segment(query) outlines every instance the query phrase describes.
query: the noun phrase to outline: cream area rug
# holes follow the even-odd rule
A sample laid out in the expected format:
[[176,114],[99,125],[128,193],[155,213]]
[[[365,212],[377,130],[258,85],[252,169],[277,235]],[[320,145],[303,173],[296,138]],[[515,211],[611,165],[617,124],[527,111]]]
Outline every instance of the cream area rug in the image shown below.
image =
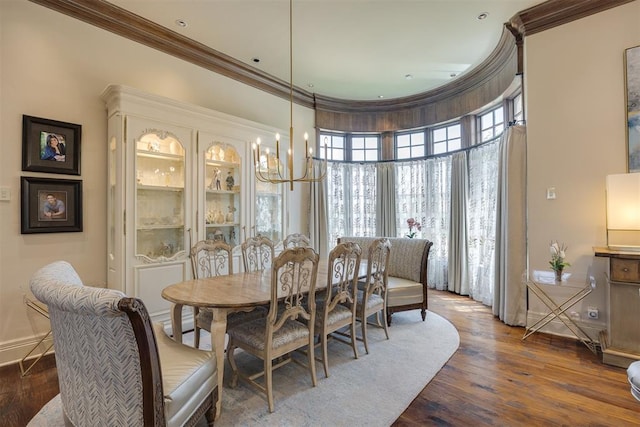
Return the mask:
[[[373,327],[368,328],[370,354],[366,354],[362,342],[358,343],[359,359],[354,359],[351,347],[332,339],[329,343],[329,378],[325,378],[322,362],[316,362],[318,382],[316,388],[312,386],[310,375],[307,369],[295,363],[290,363],[276,370],[273,377],[275,412],[269,414],[266,396],[241,380],[235,389],[229,388],[230,368],[225,362],[225,386],[223,392],[222,412],[215,426],[387,426],[394,422],[455,352],[459,345],[459,336],[454,326],[445,319],[432,312],[428,312],[426,320],[422,322],[418,311],[395,313],[390,330],[390,339],[386,340],[383,330]],[[60,425],[60,401],[58,396],[46,405],[43,409],[28,425],[33,427]],[[249,355],[236,350],[236,360],[241,368],[260,370],[261,362]],[[201,348],[209,348],[210,338],[204,332],[201,341]],[[185,334],[184,342],[189,344],[194,334]],[[320,356],[322,351],[318,348],[315,355]],[[295,355],[303,361],[305,356]],[[199,426],[207,424],[202,420]]]

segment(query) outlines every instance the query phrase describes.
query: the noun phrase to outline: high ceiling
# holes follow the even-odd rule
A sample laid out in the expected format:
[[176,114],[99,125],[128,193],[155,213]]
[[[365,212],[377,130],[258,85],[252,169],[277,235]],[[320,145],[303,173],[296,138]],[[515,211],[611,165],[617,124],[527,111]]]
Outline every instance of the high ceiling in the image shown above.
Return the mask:
[[[425,92],[445,84],[471,70],[487,58],[497,45],[503,30],[503,24],[517,13],[542,2],[538,0],[293,0],[293,84],[307,91],[334,98],[360,100],[391,99]],[[109,0],[114,4],[276,77],[289,82],[289,0]],[[178,20],[187,24],[183,27],[177,24]],[[482,14],[486,14],[486,19],[477,19]]]

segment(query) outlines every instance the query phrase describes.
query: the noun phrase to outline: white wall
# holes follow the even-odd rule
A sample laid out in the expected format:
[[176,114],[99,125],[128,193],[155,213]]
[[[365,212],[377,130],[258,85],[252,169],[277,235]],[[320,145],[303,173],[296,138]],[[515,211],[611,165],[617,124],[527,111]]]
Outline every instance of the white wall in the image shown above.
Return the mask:
[[[0,4],[0,126],[2,130],[3,149],[0,158],[0,186],[10,188],[11,201],[0,201],[0,365],[19,360],[37,337],[48,329],[48,323],[21,304],[31,274],[41,266],[58,259],[64,259],[72,263],[86,283],[103,287],[106,282],[106,109],[99,96],[108,84],[121,84],[283,129],[289,128],[288,101],[267,94],[32,3],[22,0],[2,0]],[[78,178],[71,176],[21,172],[21,138],[23,114],[82,124],[81,178],[84,186],[84,231],[80,233],[65,233],[20,235],[20,176],[40,176],[54,178]],[[306,232],[306,206],[302,207],[302,192],[298,189],[291,194],[291,212],[302,212],[298,215],[290,214],[289,230]],[[312,110],[296,106],[294,113],[294,127],[302,133],[306,130],[313,136],[314,115]]]
[[[566,270],[583,281],[589,267],[593,266],[598,276],[598,289],[575,309],[582,319],[586,319],[586,310],[589,305],[599,307],[601,320],[595,326],[600,327],[606,318],[605,305],[606,282],[603,274],[607,264],[606,259],[594,257],[592,246],[606,246],[605,199],[605,175],[626,172],[625,106],[623,53],[626,48],[640,45],[640,1],[630,3],[525,38],[525,96],[527,127],[528,165],[528,238],[529,260],[532,269],[549,269],[549,242],[555,239],[568,245],[568,261],[573,265]],[[557,200],[546,200],[547,187],[556,187]]]

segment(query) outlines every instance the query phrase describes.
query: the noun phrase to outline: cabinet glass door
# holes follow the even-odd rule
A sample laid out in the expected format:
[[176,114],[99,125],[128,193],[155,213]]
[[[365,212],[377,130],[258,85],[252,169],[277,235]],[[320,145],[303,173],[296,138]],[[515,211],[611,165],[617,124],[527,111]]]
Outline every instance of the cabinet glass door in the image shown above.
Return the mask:
[[[275,242],[279,241],[283,239],[283,222],[282,218],[283,214],[283,189],[286,187],[282,184],[275,184],[260,181],[256,179],[256,193],[255,222],[256,234],[267,237]],[[261,170],[265,176],[268,175],[268,170],[274,170],[277,160],[273,154],[269,154],[268,158],[270,169],[267,166],[267,155],[261,155]]]
[[241,191],[242,187],[241,176],[241,159],[236,149],[228,144],[217,142],[210,146],[205,153],[204,185],[205,189],[205,212],[204,216],[205,222],[205,239],[223,241],[234,247],[240,243],[240,220],[242,216]]
[[173,260],[184,253],[185,217],[185,149],[178,139],[169,133],[152,131],[143,135],[136,143],[136,256],[150,262]]

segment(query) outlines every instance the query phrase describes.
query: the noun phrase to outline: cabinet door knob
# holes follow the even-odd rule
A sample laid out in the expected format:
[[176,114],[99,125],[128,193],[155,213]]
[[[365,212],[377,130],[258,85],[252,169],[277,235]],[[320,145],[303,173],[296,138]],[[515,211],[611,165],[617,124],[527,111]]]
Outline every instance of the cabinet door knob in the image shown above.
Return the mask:
[[627,273],[628,271],[629,273],[629,269],[625,267],[624,269],[623,267],[623,272]]

